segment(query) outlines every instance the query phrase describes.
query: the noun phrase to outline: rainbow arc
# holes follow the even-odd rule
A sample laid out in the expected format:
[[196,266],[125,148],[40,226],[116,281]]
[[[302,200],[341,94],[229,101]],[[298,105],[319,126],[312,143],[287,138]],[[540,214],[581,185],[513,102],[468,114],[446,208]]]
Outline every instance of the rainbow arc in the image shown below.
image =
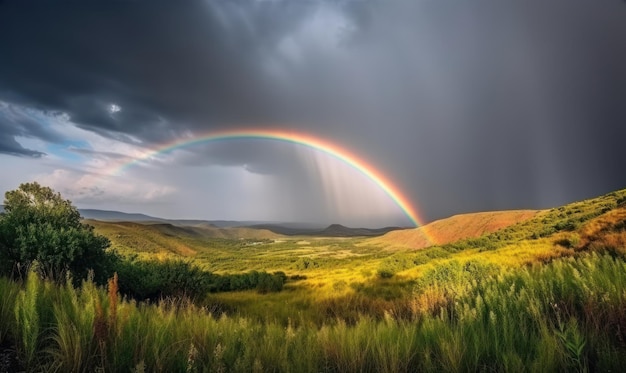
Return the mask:
[[305,146],[327,154],[351,166],[373,182],[389,196],[415,226],[423,225],[415,209],[411,204],[409,199],[387,178],[379,171],[362,159],[349,151],[329,141],[306,134],[280,130],[236,129],[238,130],[215,131],[195,136],[189,139],[178,140],[164,144],[141,156],[114,168],[112,174],[118,175],[134,165],[161,154],[203,143],[236,139],[257,139],[279,141]]

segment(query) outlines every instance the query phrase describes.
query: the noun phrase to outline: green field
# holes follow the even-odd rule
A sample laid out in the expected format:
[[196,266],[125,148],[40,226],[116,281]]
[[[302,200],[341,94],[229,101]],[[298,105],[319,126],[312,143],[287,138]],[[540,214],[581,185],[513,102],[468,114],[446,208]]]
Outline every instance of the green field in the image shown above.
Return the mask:
[[218,237],[203,230],[162,225],[92,222],[98,232],[107,236],[120,254],[142,260],[184,259],[206,271],[222,275],[260,271],[285,273],[288,279],[281,291],[262,294],[255,290],[210,293],[193,303],[176,298],[149,304],[122,299],[113,280],[106,289],[85,281],[82,286],[51,284],[32,275],[23,283],[0,279],[0,344],[15,351],[22,369],[38,371],[242,371],[308,372],[499,371],[620,371],[626,358],[626,189],[597,198],[541,212],[527,220],[488,235],[424,249],[388,250],[381,238],[288,237],[267,233],[255,238],[253,232],[232,230]]

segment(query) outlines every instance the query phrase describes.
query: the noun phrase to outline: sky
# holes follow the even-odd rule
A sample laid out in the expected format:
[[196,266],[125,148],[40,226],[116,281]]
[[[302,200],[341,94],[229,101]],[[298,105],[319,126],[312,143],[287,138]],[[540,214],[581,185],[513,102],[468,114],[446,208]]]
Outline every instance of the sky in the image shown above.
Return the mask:
[[310,147],[267,139],[239,139],[203,142],[161,153],[152,152],[166,144],[186,141],[210,133],[244,129],[292,132],[320,139],[350,154],[381,175],[415,208],[420,224],[460,213],[494,210],[549,208],[626,187],[626,2],[619,0],[380,0],[242,0],[148,1],[136,0],[92,1],[2,0],[0,12],[0,193],[34,180],[51,187],[80,207],[143,213],[168,218],[286,221],[373,227],[412,224],[394,200],[378,184],[343,160]]

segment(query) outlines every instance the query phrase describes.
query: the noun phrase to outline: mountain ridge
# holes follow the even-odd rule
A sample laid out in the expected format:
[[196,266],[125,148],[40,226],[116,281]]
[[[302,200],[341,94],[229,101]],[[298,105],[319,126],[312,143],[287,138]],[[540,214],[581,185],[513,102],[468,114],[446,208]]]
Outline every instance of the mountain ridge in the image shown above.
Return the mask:
[[324,227],[315,224],[305,223],[271,222],[247,221],[215,220],[185,219],[167,219],[148,215],[140,213],[130,213],[111,210],[87,209],[78,209],[84,219],[101,221],[106,222],[131,222],[147,224],[170,224],[174,226],[186,227],[223,228],[245,228],[270,231],[279,235],[298,236],[302,235],[307,236],[342,237],[371,236],[378,236],[394,230],[403,229],[399,227],[367,228],[353,228],[334,223]]

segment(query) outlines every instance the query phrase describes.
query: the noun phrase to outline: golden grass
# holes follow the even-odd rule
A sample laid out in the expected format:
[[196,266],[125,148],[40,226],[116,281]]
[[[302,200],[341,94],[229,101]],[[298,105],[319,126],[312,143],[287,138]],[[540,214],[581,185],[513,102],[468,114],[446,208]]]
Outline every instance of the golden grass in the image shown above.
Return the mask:
[[479,237],[535,217],[541,211],[533,210],[515,210],[509,211],[484,212],[456,215],[449,218],[438,220],[415,229],[392,231],[380,237],[369,239],[367,243],[387,248],[403,249],[419,249],[434,245],[442,245],[464,239]]
[[[301,305],[313,300],[334,304],[350,297],[361,297],[364,293],[369,297],[393,298],[398,296],[398,289],[411,287],[426,274],[456,262],[462,265],[477,263],[496,266],[504,270],[549,263],[559,258],[578,255],[579,251],[594,250],[594,247],[613,247],[615,252],[622,252],[626,244],[626,232],[615,227],[625,223],[626,208],[617,206],[616,201],[626,195],[626,191],[619,191],[606,196],[553,209],[540,211],[524,210],[459,215],[432,223],[419,229],[389,232],[386,236],[371,238],[283,237],[278,239],[255,242],[249,246],[245,240],[197,237],[184,230],[177,237],[171,226],[146,226],[130,223],[121,225],[125,230],[118,230],[120,225],[114,223],[101,223],[95,228],[110,237],[116,246],[116,234],[127,234],[134,239],[143,240],[139,250],[140,258],[180,258],[179,249],[167,249],[176,243],[187,246],[194,251],[193,257],[196,265],[218,274],[239,273],[253,270],[270,272],[283,271],[289,276],[305,276],[296,281],[288,281],[283,293],[262,295],[252,292],[210,294],[211,301],[224,309],[262,316],[267,307],[274,309],[291,300]],[[460,245],[456,247],[432,247],[411,250],[407,245],[424,244],[425,231],[442,243],[463,238],[474,238],[481,235],[487,240],[501,240],[492,247],[477,245]],[[567,223],[573,219],[576,223],[574,230],[556,230],[551,233],[545,229]],[[423,301],[414,300],[413,308],[425,309],[424,301],[439,296],[435,293],[423,295]],[[391,266],[391,279],[381,278],[381,270]],[[301,307],[288,306],[295,312],[310,312]],[[163,247],[150,246],[155,243],[163,243]],[[490,236],[482,235],[497,231]]]

